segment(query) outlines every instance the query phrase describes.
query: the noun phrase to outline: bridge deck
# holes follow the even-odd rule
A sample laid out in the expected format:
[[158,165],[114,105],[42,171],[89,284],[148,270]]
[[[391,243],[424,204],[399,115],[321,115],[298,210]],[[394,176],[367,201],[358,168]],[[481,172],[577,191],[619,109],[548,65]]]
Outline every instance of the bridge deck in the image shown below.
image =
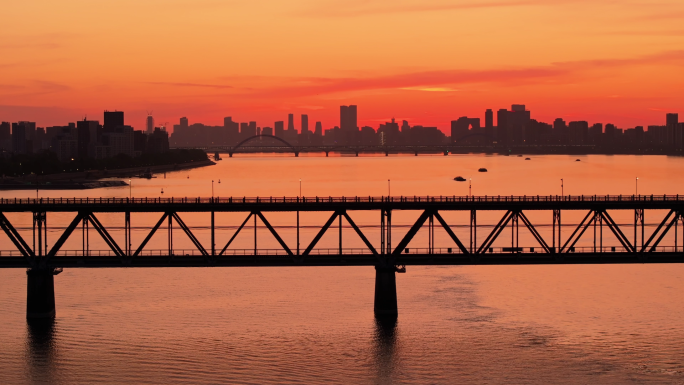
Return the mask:
[[326,211],[349,210],[455,210],[546,210],[559,209],[563,210],[606,209],[670,209],[684,206],[684,196],[674,195],[632,195],[528,196],[502,196],[442,196],[316,197],[216,197],[212,198],[190,197],[148,198],[74,198],[0,199],[0,212],[73,212],[84,210],[95,212],[158,212],[168,210],[179,212],[248,212],[253,210],[266,211]]

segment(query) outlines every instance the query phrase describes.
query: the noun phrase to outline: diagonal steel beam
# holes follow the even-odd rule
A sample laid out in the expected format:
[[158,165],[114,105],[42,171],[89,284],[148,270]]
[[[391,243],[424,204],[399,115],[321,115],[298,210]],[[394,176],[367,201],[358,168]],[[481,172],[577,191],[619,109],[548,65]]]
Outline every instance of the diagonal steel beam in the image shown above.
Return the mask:
[[439,211],[434,211],[433,215],[434,215],[448,234],[457,245],[463,254],[470,254],[470,253],[463,244],[460,240],[455,234],[450,227],[438,212]]
[[392,253],[394,255],[400,255],[409,243],[421,228],[432,212],[429,210],[425,210],[419,217],[411,228],[408,232],[399,243]]
[[632,245],[624,234],[609,214],[605,210],[601,212],[601,216],[603,217],[607,224],[609,228],[618,239],[626,250],[632,251],[636,251],[636,246],[632,246]]
[[256,212],[256,214],[259,217],[269,230],[283,248],[288,254],[288,255],[292,256],[294,255],[293,253],[284,241],[279,235],[260,211]]
[[304,256],[309,255],[309,254],[313,249],[318,242],[325,233],[330,226],[334,221],[340,214],[339,212],[335,211],[330,218],[321,229],[314,239],[312,241],[310,244],[302,254],[302,256]]
[[546,252],[548,253],[552,252],[550,248],[543,238],[536,229],[531,222],[525,215],[521,210],[518,214],[527,228]]
[[675,212],[675,216],[673,218],[659,237],[654,243],[649,251],[650,252],[654,252],[659,244],[670,229],[677,221],[679,218],[679,213]]
[[123,258],[125,257],[125,253],[121,249],[110,234],[109,234],[104,226],[98,220],[93,213],[87,213],[86,217],[93,225],[97,231],[110,248],[118,257]]
[[[673,210],[671,210],[659,225],[651,236],[648,240],[643,246],[640,252],[645,252],[647,248],[648,248],[655,237],[659,235],[660,231],[663,227],[667,223],[669,219],[675,212],[674,208]],[[652,247],[650,251],[651,251],[655,250]],[[661,235],[659,239],[662,239],[662,235]]]
[[62,234],[60,237],[52,247],[48,254],[47,253],[46,261],[55,256],[58,251],[60,250],[63,245],[79,224],[84,217],[83,213],[79,212]]
[[[564,245],[560,248],[559,253],[561,253],[567,249],[568,250],[575,245],[587,229],[592,222],[596,219],[597,214],[595,210],[590,210],[584,218],[580,223],[575,229]],[[593,215],[592,219],[590,219],[587,223],[587,219]],[[580,231],[581,231],[577,237],[574,236]]]
[[492,231],[477,251],[477,254],[481,254],[485,252],[493,243],[498,237],[503,230],[514,215],[513,211],[509,210],[499,222]]
[[367,238],[361,231],[355,223],[351,218],[346,211],[343,214],[349,223],[369,249],[375,256],[380,255],[377,251]]
[[176,221],[179,225],[203,256],[209,256],[209,255],[205,248],[201,244],[191,231],[190,229],[175,211],[171,215]]
[[35,253],[26,243],[21,236],[8,220],[4,214],[0,212],[0,225],[15,246],[27,260],[29,264],[33,265],[32,261],[35,257]]
[[252,217],[253,213],[250,213],[248,216],[239,227],[218,255],[219,256],[223,255],[224,253],[243,228],[248,221]]
[[167,217],[168,217],[169,213],[165,212],[160,219],[151,230],[150,232],[141,244],[133,255],[133,257],[138,256],[155,233]]

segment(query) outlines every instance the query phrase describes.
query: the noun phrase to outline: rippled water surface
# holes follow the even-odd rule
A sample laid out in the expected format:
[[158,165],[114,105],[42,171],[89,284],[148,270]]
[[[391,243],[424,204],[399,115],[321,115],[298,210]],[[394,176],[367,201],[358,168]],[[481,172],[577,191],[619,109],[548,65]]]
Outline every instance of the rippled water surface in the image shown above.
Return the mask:
[[[408,267],[407,273],[397,275],[399,315],[397,322],[379,323],[373,318],[373,267],[82,269],[67,269],[55,279],[57,317],[54,323],[27,325],[25,318],[26,276],[22,269],[0,270],[0,383],[242,383],[246,384],[315,383],[530,383],[537,384],[556,383],[684,383],[684,268],[679,265],[605,265],[597,266],[532,266]],[[455,175],[473,179],[473,195],[515,195],[560,194],[560,178],[564,179],[564,194],[636,194],[684,194],[681,176],[684,159],[667,157],[607,156],[571,157],[563,156],[513,157],[473,155],[469,156],[311,157],[234,157],[215,166],[169,174],[150,180],[133,179],[132,188],[80,191],[39,191],[40,196],[160,196],[163,187],[165,196],[210,196],[212,178],[217,196],[298,196],[300,179],[306,196],[377,195],[406,195],[468,195],[468,182],[453,182]],[[290,246],[296,244],[292,213],[266,214]],[[225,243],[246,215],[217,215],[219,243]],[[376,245],[380,243],[377,215],[360,212],[350,213]],[[302,214],[302,244],[308,243],[329,214]],[[201,241],[208,245],[208,214],[183,214]],[[134,216],[133,244],[138,244],[159,215]],[[72,214],[48,214],[49,239],[55,239]],[[97,215],[120,241],[123,214]],[[395,237],[399,238],[418,213],[395,213]],[[30,215],[7,215],[28,239]],[[236,249],[253,246],[253,227],[236,239]],[[278,247],[262,225],[257,230],[261,247]],[[467,224],[467,213],[443,214],[451,224]],[[633,213],[610,213],[625,227],[633,221]],[[154,237],[149,247],[161,249],[168,243],[164,233]],[[78,231],[64,247],[76,250],[83,242]],[[530,213],[529,217],[541,225],[550,223],[550,215]],[[347,227],[343,234],[354,248],[362,244]],[[503,213],[489,213],[481,219],[482,226],[498,220]],[[0,192],[1,197],[35,196],[35,192]],[[174,233],[177,248],[191,247],[188,240]],[[95,233],[90,235],[91,250],[103,249]],[[335,230],[320,247],[336,247]],[[564,220],[570,225],[584,213],[568,213]],[[11,249],[7,238],[0,233],[0,249]],[[657,223],[664,214],[654,213],[646,222]],[[418,233],[415,248],[426,242],[425,234]],[[468,229],[456,227],[457,234],[467,240]],[[443,235],[437,237],[437,247],[449,243]],[[479,167],[488,167],[489,173],[476,173]],[[614,244],[616,239],[606,237],[606,245]],[[551,228],[540,226],[545,237]]]

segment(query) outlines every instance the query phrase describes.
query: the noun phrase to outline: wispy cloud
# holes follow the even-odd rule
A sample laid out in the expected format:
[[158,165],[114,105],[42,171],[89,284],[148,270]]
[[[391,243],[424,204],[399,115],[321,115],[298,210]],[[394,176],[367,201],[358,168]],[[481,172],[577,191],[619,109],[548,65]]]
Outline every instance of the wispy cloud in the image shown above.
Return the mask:
[[146,84],[158,85],[178,87],[191,87],[204,88],[225,89],[235,88],[231,85],[209,84],[193,83],[173,82],[147,82]]
[[425,71],[382,76],[330,78],[301,78],[291,79],[284,85],[273,87],[267,87],[248,92],[244,94],[259,97],[300,97],[351,92],[366,92],[387,89],[396,89],[410,91],[441,92],[459,91],[458,85],[475,84],[491,84],[499,86],[515,86],[535,84],[570,84],[596,76],[596,71],[606,77],[606,70],[613,70],[625,67],[647,65],[669,65],[684,66],[684,50],[681,51],[671,51],[631,58],[617,59],[601,59],[552,63],[548,65],[524,68],[491,69],[481,70],[466,70],[462,69]]
[[596,4],[597,2],[613,4],[624,3],[616,0],[557,0],[553,1],[545,0],[494,0],[486,1],[464,0],[424,0],[420,1],[410,0],[396,0],[392,1],[378,0],[332,0],[318,2],[314,6],[300,13],[305,16],[322,17],[346,17],[385,14],[425,12],[493,8],[531,6],[550,6],[579,3]]

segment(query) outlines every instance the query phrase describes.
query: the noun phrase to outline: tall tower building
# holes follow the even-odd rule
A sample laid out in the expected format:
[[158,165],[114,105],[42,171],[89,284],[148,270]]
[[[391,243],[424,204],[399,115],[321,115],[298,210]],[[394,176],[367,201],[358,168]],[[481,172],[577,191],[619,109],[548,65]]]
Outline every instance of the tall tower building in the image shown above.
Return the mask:
[[288,125],[287,130],[289,131],[293,131],[295,130],[294,125],[294,115],[292,114],[288,114]]
[[147,118],[146,119],[146,133],[148,134],[152,134],[154,131],[154,119],[152,115],[148,114]]
[[318,136],[322,136],[323,134],[322,128],[322,124],[320,121],[315,123],[315,129],[314,134]]
[[342,131],[357,131],[358,124],[357,119],[357,105],[351,105],[347,106],[340,106],[340,127]]
[[103,128],[105,132],[114,132],[117,127],[124,126],[124,111],[104,111],[104,123]]
[[301,128],[300,133],[303,134],[307,134],[309,133],[308,120],[308,115],[304,114],[302,114],[301,117]]
[[674,145],[676,144],[678,125],[679,121],[678,120],[678,113],[669,113],[666,115],[666,119],[667,139],[668,145]]
[[485,128],[492,128],[493,126],[493,110],[491,109],[487,109],[485,113]]

